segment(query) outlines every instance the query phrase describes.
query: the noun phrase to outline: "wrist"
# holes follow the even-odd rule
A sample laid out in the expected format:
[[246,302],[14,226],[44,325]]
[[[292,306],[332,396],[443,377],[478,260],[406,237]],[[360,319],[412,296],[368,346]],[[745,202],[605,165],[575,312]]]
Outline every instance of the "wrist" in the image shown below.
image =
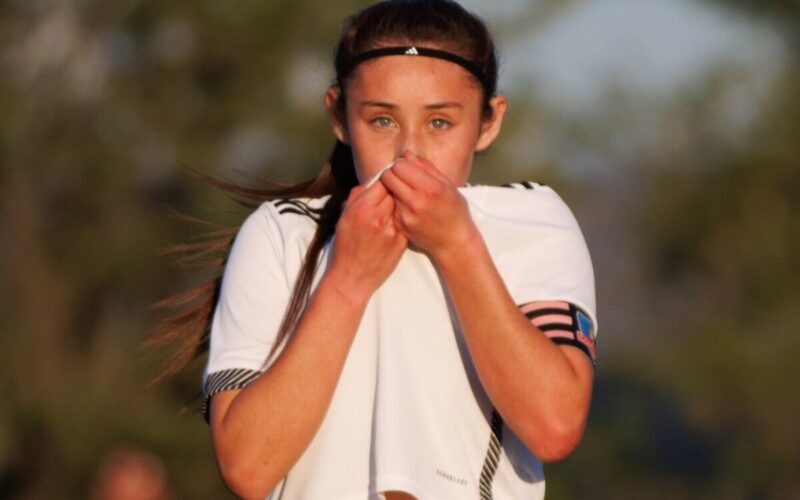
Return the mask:
[[469,262],[474,260],[477,256],[485,251],[485,243],[481,235],[473,223],[469,227],[461,232],[460,235],[448,240],[447,244],[440,247],[429,252],[432,260],[438,267],[443,268],[462,265],[467,265],[463,269],[468,268]]
[[325,273],[321,279],[318,289],[324,289],[329,293],[336,296],[341,303],[346,304],[354,308],[361,309],[365,308],[367,303],[372,295],[373,291],[356,285],[351,283],[346,279],[347,273],[342,274],[335,271],[331,269]]

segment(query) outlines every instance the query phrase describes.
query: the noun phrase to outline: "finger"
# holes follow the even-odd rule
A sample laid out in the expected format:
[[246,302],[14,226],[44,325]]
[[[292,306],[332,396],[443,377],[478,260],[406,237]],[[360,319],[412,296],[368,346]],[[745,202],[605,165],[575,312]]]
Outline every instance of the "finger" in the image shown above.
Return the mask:
[[[449,178],[442,173],[438,168],[426,158],[409,151],[405,151],[401,157],[405,162],[405,166],[400,169],[402,174],[406,174],[410,177],[405,178],[406,182],[413,185],[417,181],[423,183],[426,176],[435,180],[449,186],[454,186]],[[419,184],[414,187],[420,188],[426,184]],[[407,165],[414,165],[415,169],[408,168]],[[418,175],[420,173],[424,173],[425,177]],[[416,173],[417,177],[411,177]]]
[[375,212],[381,216],[390,215],[394,212],[395,202],[392,196],[388,195],[381,199],[375,207]]
[[432,174],[437,173],[435,174],[443,175],[435,165],[427,158],[421,155],[419,155],[410,150],[406,150],[401,154],[400,158],[408,161],[416,165],[423,170]]
[[348,203],[357,198],[364,190],[363,186],[359,185],[355,185],[350,191],[348,195],[347,201]]
[[398,231],[395,234],[396,241],[394,245],[387,256],[387,260],[392,261],[398,261],[407,248],[408,246],[408,241],[407,237]]
[[411,159],[415,160],[415,163],[424,171],[435,178],[447,184],[451,184],[450,183],[449,179],[432,163],[426,158],[418,155],[408,150],[408,154]]
[[380,183],[382,183],[390,194],[400,200],[409,201],[414,194],[414,188],[405,181],[395,172],[393,168],[386,172],[381,179]]
[[414,217],[414,213],[407,204],[403,203],[401,199],[396,199],[394,206],[393,216],[396,227],[407,236],[408,225]]
[[441,195],[446,191],[453,188],[452,184],[449,180],[438,174],[438,171],[429,171],[418,163],[412,163],[408,161],[401,161],[394,167],[393,172],[397,178],[405,183],[410,189],[404,191],[394,185],[390,184],[392,177],[390,176],[386,186],[397,189],[392,194],[401,198],[407,203],[411,203],[413,196],[418,196],[437,197]]
[[377,182],[368,188],[360,186],[361,190],[360,198],[363,202],[373,206],[376,205],[386,197],[390,195],[381,182]]
[[383,168],[371,177],[364,185],[367,188],[371,187],[374,184],[379,181],[382,176],[385,172],[393,167],[399,158],[398,158],[388,164]]
[[396,164],[391,171],[402,181],[414,189],[419,189],[425,187],[436,180],[420,163],[417,159],[403,156]]

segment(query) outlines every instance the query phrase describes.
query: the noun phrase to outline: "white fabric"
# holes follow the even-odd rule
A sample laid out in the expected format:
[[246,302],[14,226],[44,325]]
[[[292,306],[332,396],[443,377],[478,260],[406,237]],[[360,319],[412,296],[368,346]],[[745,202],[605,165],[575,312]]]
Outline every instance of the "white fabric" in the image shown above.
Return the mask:
[[[491,431],[492,407],[478,380],[434,267],[425,255],[408,249],[392,274],[370,300],[349,354],[330,407],[315,438],[272,497],[287,500],[324,498],[338,500],[376,498],[380,491],[403,490],[423,499],[480,498],[478,483],[486,460]],[[539,300],[565,300],[585,310],[596,326],[593,272],[584,240],[570,210],[550,188],[538,185],[532,190],[481,186],[461,188],[496,265],[514,300],[520,305]],[[316,225],[307,216],[281,212],[273,203],[266,203],[247,219],[236,240],[226,268],[221,295],[212,326],[211,350],[205,375],[234,367],[261,370],[281,321],[293,283]],[[494,499],[543,498],[545,489],[541,464],[508,429],[504,428],[500,461],[491,487]],[[302,200],[317,208],[323,200]],[[325,268],[327,248],[320,267]]]

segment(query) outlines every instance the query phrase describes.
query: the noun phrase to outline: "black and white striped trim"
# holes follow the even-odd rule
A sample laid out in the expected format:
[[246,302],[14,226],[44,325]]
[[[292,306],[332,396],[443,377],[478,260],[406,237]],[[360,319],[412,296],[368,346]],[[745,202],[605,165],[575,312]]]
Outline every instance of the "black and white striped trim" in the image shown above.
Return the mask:
[[498,466],[502,450],[503,428],[503,423],[502,418],[495,408],[492,412],[491,431],[489,445],[479,481],[479,491],[481,500],[492,500],[493,496],[492,491],[492,485]]
[[306,216],[313,220],[314,222],[318,222],[319,216],[319,210],[312,208],[306,203],[296,199],[280,199],[273,202],[274,206],[278,209],[279,214],[294,214]]
[[[579,310],[574,304],[568,303],[568,309],[558,308],[543,308],[525,312],[525,316],[530,320],[557,345],[569,345],[577,348],[584,352],[589,358],[596,369],[596,355],[585,343],[580,341],[578,337],[580,330],[577,317]],[[542,323],[536,320],[541,317],[546,316],[554,316],[559,314],[563,321],[569,321],[569,323],[557,322]],[[561,332],[570,334],[571,338],[548,334],[548,332]]]
[[533,182],[527,181],[522,182],[517,182],[505,184],[504,183],[501,187],[520,189],[534,190],[544,185]]
[[261,373],[260,371],[240,368],[238,369],[228,369],[215,372],[208,375],[203,388],[203,393],[204,397],[202,411],[204,417],[208,422],[209,414],[209,404],[211,397],[223,391],[235,389],[242,389],[246,387],[258,377]]

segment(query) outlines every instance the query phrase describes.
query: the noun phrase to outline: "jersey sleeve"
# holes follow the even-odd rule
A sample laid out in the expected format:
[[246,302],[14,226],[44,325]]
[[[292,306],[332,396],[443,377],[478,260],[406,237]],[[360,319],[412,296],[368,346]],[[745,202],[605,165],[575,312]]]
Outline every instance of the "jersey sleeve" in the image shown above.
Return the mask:
[[570,314],[578,333],[585,332],[594,343],[597,331],[594,274],[589,252],[578,223],[569,208],[550,187],[527,182],[500,188],[487,187],[467,194],[474,220],[480,229],[495,264],[515,302],[521,306],[532,303],[558,301],[569,304],[573,309]]
[[596,345],[594,331],[594,326],[586,312],[582,310],[573,304],[560,301],[539,301],[523,305],[520,309],[524,315],[546,336],[558,345],[569,345],[579,349],[586,354],[594,367],[596,367]]
[[208,363],[203,377],[204,415],[207,419],[208,403],[213,395],[226,390],[244,388],[259,376],[265,367],[266,359],[276,339],[290,295],[290,288],[285,271],[282,238],[271,204],[265,204],[247,218],[236,237],[227,260],[219,295],[212,322]]

